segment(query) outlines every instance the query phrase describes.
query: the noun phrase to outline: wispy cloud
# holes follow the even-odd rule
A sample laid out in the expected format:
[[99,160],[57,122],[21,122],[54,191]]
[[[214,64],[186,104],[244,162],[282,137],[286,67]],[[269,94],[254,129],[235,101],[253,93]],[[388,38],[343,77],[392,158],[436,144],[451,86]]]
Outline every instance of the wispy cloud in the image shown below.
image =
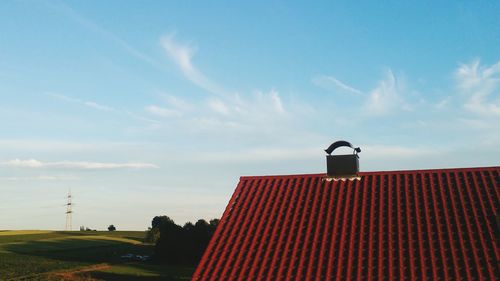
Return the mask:
[[248,95],[241,95],[238,93],[228,93],[218,84],[210,79],[192,64],[196,48],[189,44],[182,43],[177,40],[175,34],[171,33],[161,38],[161,44],[167,54],[178,67],[180,71],[189,81],[210,93],[216,96],[202,101],[196,101],[189,103],[175,96],[164,96],[164,100],[168,103],[169,107],[165,107],[161,105],[151,105],[146,110],[151,114],[162,116],[171,116],[173,110],[183,113],[189,111],[195,108],[196,112],[182,114],[184,118],[181,122],[190,130],[200,129],[200,131],[215,130],[219,128],[242,130],[249,130],[261,128],[263,123],[269,127],[271,123],[280,123],[287,114],[287,108],[278,91],[273,89],[268,92],[256,91]]
[[116,110],[112,107],[105,105],[100,104],[93,101],[87,101],[76,98],[70,97],[65,95],[53,93],[48,93],[46,94],[52,97],[66,102],[75,103],[94,109],[104,111],[114,111]]
[[378,82],[377,87],[370,91],[368,98],[365,104],[365,109],[368,114],[373,115],[385,115],[391,113],[395,109],[399,108],[408,109],[408,107],[405,103],[401,95],[404,87],[393,73],[392,70],[388,69],[384,78]]
[[286,111],[279,93],[277,90],[273,89],[267,92],[261,91],[256,91],[254,94],[254,100],[245,101],[249,104],[253,104],[256,111],[261,111],[273,114],[282,114],[286,112]]
[[270,94],[269,95],[272,102],[272,104],[277,113],[284,113],[285,111],[280,97],[278,92],[275,90],[271,90]]
[[455,76],[458,88],[467,98],[464,108],[469,111],[478,114],[500,116],[500,61],[490,66],[481,66],[479,59],[478,59],[468,64],[461,64],[455,72]]
[[[134,119],[156,125],[160,123],[158,120],[147,118],[135,113],[128,110],[121,109],[117,109],[113,107],[101,104],[91,101],[87,101],[80,99],[60,94],[52,93],[47,93],[47,95],[60,100],[71,103],[79,104],[79,105],[91,108],[95,110],[110,112],[112,112],[128,116]],[[180,112],[172,110],[168,115],[167,109],[163,109],[155,106],[151,106],[146,108],[146,112],[147,111],[157,116],[165,117],[170,116],[176,116],[180,115]]]
[[332,86],[337,89],[341,91],[353,94],[359,95],[363,94],[363,92],[351,86],[350,86],[343,82],[332,76],[321,75],[316,77],[312,79],[313,84],[314,84],[320,87],[329,88]]
[[320,87],[330,89],[334,89],[345,93],[349,93],[352,98],[357,100],[362,99],[363,106],[361,107],[354,108],[354,110],[359,110],[360,108],[365,115],[374,116],[381,116],[390,114],[400,109],[409,110],[412,108],[406,103],[404,96],[407,92],[402,78],[395,75],[391,69],[387,69],[382,79],[378,81],[376,86],[371,90],[365,92],[353,86],[347,84],[332,76],[321,75],[313,78],[312,83]]
[[146,111],[154,115],[162,117],[178,117],[182,115],[179,111],[171,109],[165,108],[158,106],[154,105],[150,105],[145,108]]
[[[151,105],[145,108],[148,113],[156,116],[165,117],[184,117],[177,119],[179,129],[192,131],[198,127],[201,131],[214,130],[217,128],[231,128],[240,130],[254,128],[261,131],[263,123],[269,126],[274,123],[279,123],[292,113],[288,114],[286,106],[281,97],[278,91],[273,89],[269,91],[254,91],[252,94],[244,96],[238,94],[230,95],[226,97],[215,97],[204,100],[195,101],[189,104],[182,100],[173,97],[169,97],[169,108],[162,105]],[[194,107],[197,111],[191,111]]]
[[209,106],[214,112],[225,115],[229,114],[229,110],[228,108],[223,101],[216,99],[214,100],[210,100],[208,103]]
[[29,159],[25,160],[19,159],[15,159],[0,163],[5,166],[23,168],[54,168],[77,169],[102,170],[131,168],[132,169],[157,168],[159,166],[149,163],[134,162],[126,163],[107,163],[97,162],[75,161],[44,162],[34,159]]
[[218,85],[207,77],[200,71],[194,66],[192,60],[195,52],[195,48],[189,45],[184,44],[180,43],[175,40],[175,35],[173,33],[162,37],[161,44],[164,49],[168,55],[175,63],[180,69],[184,76],[193,83],[203,89],[213,94],[220,95],[226,95],[224,90]]
[[449,96],[447,96],[438,101],[431,105],[435,108],[435,109],[440,110],[444,109],[449,106],[451,99],[451,97]]
[[182,111],[188,111],[193,109],[193,105],[189,103],[185,100],[179,97],[171,95],[161,95],[165,102],[170,105],[170,106]]
[[107,40],[111,41],[121,47],[121,48],[132,56],[158,69],[163,70],[165,69],[164,66],[144,53],[135,48],[127,42],[115,34],[104,28],[95,22],[83,16],[76,11],[68,5],[60,1],[51,1],[49,2],[45,2],[47,5],[55,9],[73,21],[85,28]]
[[94,102],[88,101],[87,101],[83,103],[85,104],[83,105],[87,105],[86,106],[100,110],[107,111],[113,111],[115,110],[111,107],[99,104]]

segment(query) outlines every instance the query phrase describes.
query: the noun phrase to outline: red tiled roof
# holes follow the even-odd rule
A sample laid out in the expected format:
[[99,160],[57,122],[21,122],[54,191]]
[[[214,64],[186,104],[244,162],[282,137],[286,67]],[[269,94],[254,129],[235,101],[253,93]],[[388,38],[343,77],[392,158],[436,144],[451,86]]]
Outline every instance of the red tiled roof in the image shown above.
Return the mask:
[[360,172],[361,180],[326,181],[324,174],[280,176],[242,177],[224,213],[220,223],[194,275],[193,280],[433,280],[494,280],[500,277],[500,252],[495,239],[498,229],[495,221],[500,211],[500,167],[478,168],[373,172]]

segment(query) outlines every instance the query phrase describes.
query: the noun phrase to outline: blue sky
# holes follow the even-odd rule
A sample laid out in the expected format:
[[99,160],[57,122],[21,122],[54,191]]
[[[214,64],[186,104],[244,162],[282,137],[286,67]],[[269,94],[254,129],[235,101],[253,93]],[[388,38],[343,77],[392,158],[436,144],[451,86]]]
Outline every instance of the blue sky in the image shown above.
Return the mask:
[[75,200],[74,229],[81,225],[102,230],[112,223],[120,229],[146,229],[154,215],[170,215],[177,223],[220,217],[241,175],[320,173],[325,171],[324,149],[334,140],[345,139],[362,148],[361,169],[366,171],[499,165],[500,142],[500,5],[498,1],[383,2],[367,1],[363,3],[340,2],[250,1],[246,3],[225,1],[1,1],[0,9],[0,229],[63,229],[65,222],[64,207],[66,194],[70,188]]

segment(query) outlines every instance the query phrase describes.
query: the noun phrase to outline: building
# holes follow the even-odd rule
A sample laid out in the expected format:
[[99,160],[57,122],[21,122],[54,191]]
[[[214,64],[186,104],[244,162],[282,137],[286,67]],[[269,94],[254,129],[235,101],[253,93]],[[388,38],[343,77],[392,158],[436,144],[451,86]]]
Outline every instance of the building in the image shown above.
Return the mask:
[[500,211],[500,167],[471,168],[370,172],[362,172],[354,179],[332,180],[324,174],[242,177],[222,217],[219,225],[193,276],[193,280],[498,280],[500,276],[500,250],[497,244],[499,227],[497,221]]

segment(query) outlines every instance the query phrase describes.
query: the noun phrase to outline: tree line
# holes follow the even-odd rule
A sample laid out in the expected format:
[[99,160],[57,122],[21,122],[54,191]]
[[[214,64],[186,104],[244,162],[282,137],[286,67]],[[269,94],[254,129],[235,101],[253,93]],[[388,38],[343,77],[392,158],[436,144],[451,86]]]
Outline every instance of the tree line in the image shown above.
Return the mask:
[[219,221],[218,219],[213,219],[208,222],[202,219],[198,220],[194,225],[190,221],[182,226],[176,224],[172,219],[167,216],[157,216],[153,218],[151,226],[147,233],[146,240],[155,243],[154,256],[155,259],[170,264],[196,265],[201,258],[210,240],[214,233]]

